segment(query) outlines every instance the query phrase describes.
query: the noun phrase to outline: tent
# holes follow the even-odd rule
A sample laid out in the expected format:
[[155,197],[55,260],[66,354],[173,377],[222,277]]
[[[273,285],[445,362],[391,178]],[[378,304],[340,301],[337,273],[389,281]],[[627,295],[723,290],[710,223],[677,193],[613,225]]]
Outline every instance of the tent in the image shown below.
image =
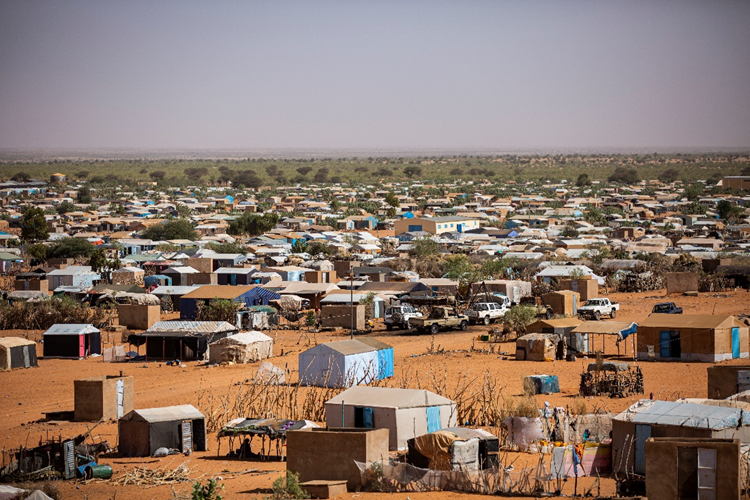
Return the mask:
[[516,341],[516,360],[541,361],[556,359],[556,347],[561,338],[559,335],[553,334],[532,333],[519,337]]
[[16,337],[0,338],[0,371],[5,371],[17,368],[28,368],[33,366],[37,366],[36,345],[34,341]]
[[119,443],[118,450],[122,456],[140,457],[151,456],[159,448],[176,449],[182,451],[206,451],[206,439],[205,416],[192,405],[181,405],[168,407],[133,410],[118,420]]
[[209,354],[209,363],[216,364],[227,362],[242,364],[260,361],[273,356],[273,339],[259,331],[241,332],[241,333],[220,339],[210,344],[208,348]]
[[456,406],[455,402],[426,390],[360,386],[356,386],[348,389],[325,403],[325,416],[327,428],[389,428],[389,445],[391,450],[406,450],[408,439],[456,425]]
[[303,352],[299,356],[299,375],[300,384],[323,387],[345,387],[373,381],[393,376],[393,354],[391,346],[374,339],[366,340],[357,339],[330,342],[316,346]]
[[78,359],[86,357],[93,354],[101,354],[101,337],[100,330],[89,324],[55,324],[46,331],[43,335],[43,341],[44,345],[43,354],[44,358],[63,358]]

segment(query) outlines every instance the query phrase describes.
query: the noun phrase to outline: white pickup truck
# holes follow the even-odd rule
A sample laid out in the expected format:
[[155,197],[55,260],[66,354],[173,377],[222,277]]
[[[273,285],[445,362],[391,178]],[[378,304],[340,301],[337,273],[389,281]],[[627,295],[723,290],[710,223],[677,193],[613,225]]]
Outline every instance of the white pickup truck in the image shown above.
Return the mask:
[[587,300],[578,310],[578,316],[582,319],[591,318],[598,320],[603,316],[608,316],[613,319],[616,317],[616,313],[619,309],[619,304],[612,302],[607,298],[596,298]]
[[422,317],[422,313],[417,310],[409,304],[389,307],[386,311],[384,320],[387,330],[391,330],[395,327],[406,329],[410,329],[411,327],[409,320],[413,318]]
[[508,309],[504,303],[488,302],[483,302],[479,303],[474,303],[469,310],[466,311],[466,315],[469,317],[470,321],[476,324],[482,323],[487,325],[504,316]]

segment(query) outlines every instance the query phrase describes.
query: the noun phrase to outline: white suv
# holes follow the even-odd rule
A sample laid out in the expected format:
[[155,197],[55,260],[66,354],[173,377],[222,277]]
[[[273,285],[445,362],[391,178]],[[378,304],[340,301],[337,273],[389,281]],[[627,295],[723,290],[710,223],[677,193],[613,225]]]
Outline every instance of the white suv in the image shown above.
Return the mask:
[[406,329],[410,328],[409,320],[414,317],[422,317],[422,313],[410,305],[406,304],[406,305],[395,306],[389,307],[386,311],[384,320],[387,330],[391,330],[395,327]]
[[508,309],[505,305],[493,302],[482,302],[473,304],[471,308],[466,313],[470,320],[471,321],[476,324],[481,323],[488,325],[492,322],[504,316]]

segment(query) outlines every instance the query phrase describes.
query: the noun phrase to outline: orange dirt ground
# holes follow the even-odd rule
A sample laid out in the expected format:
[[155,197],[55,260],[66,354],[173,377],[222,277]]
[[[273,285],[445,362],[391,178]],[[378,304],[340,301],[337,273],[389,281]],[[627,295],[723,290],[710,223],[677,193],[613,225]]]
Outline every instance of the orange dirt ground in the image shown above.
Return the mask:
[[[122,373],[135,376],[135,407],[144,408],[182,404],[197,405],[198,391],[204,390],[224,395],[231,384],[254,377],[258,364],[207,368],[191,361],[186,368],[169,367],[157,362],[120,364],[104,364],[99,357],[83,360],[39,360],[39,368],[0,373],[0,446],[6,450],[22,445],[33,446],[47,436],[71,437],[86,431],[87,423],[61,422],[38,422],[45,412],[70,410],[74,407],[73,380],[92,376]],[[498,354],[464,353],[424,355],[430,346],[431,336],[404,335],[377,327],[373,335],[394,346],[396,378],[405,374],[447,373],[449,378],[466,371],[479,377],[488,369],[504,382],[503,394],[517,396],[523,393],[522,379],[524,375],[544,373],[558,375],[562,393],[549,396],[536,396],[540,407],[545,400],[556,406],[572,406],[578,391],[580,374],[588,359],[579,359],[575,362],[517,362],[513,360],[514,343],[503,343],[499,350],[511,353],[511,359],[503,360]],[[165,467],[172,468],[185,461],[193,470],[193,478],[222,477],[224,499],[243,498],[260,498],[270,493],[270,486],[285,468],[283,463],[232,460],[217,456],[217,442],[213,434],[208,436],[209,451],[188,457],[178,456],[156,459],[132,459],[106,458],[101,461],[112,466],[115,478],[136,465],[143,464],[150,468]],[[641,363],[645,381],[645,398],[651,393],[662,399],[706,396],[706,363],[671,363]],[[65,499],[99,499],[122,498],[167,499],[177,495],[190,498],[191,483],[158,487],[113,486],[105,482],[58,482]],[[685,314],[735,314],[750,313],[750,293],[741,290],[734,292],[670,298],[684,308]],[[646,318],[654,304],[665,300],[663,291],[641,293],[611,294],[609,298],[622,304],[617,320],[641,321]],[[278,331],[274,353],[283,354],[272,359],[274,365],[297,370],[297,356],[305,347],[297,342],[300,333],[294,331]],[[435,337],[435,344],[447,350],[469,350],[478,334],[486,332],[488,327],[473,326],[466,332],[445,332]],[[416,494],[348,493],[341,498],[361,497],[368,499],[459,499],[470,495],[449,492]],[[585,400],[589,409],[603,408],[616,413],[624,409],[640,397],[623,399],[596,398]],[[117,422],[99,425],[93,432],[113,445],[117,443]],[[538,457],[530,454],[514,454],[516,468],[535,465]],[[2,331],[0,336],[27,336],[39,340],[42,332]],[[347,338],[344,331],[337,335],[317,334],[317,342]],[[603,480],[601,494],[614,494],[614,480]],[[270,470],[270,474],[232,476],[248,469]],[[579,481],[579,492],[593,483],[587,478]],[[562,491],[570,496],[574,492],[571,479]],[[616,353],[613,342],[607,344],[607,355]],[[475,341],[475,348],[485,347],[486,343]],[[628,356],[632,358],[632,349],[628,344]],[[38,355],[43,352],[38,343]],[[223,443],[222,454],[227,452]]]

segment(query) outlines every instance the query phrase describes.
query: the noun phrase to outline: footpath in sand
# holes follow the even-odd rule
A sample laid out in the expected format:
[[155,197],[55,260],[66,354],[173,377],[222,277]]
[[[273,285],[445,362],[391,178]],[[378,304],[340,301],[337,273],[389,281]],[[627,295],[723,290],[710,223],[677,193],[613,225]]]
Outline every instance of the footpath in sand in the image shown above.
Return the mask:
[[[188,362],[186,367],[169,367],[160,362],[108,364],[96,357],[84,360],[40,360],[38,368],[0,373],[0,447],[6,450],[20,446],[34,446],[49,436],[71,437],[87,431],[93,424],[72,422],[40,422],[46,412],[73,410],[73,380],[82,378],[123,373],[135,377],[135,407],[142,408],[187,404],[198,406],[200,393],[221,396],[232,390],[233,384],[253,378],[259,363],[209,368],[196,362]],[[478,335],[487,331],[487,327],[473,326],[466,332],[445,332],[434,337],[434,348],[446,349],[444,354],[427,354],[433,340],[430,335],[406,335],[378,328],[371,334],[394,346],[396,385],[429,387],[431,377],[445,378],[450,385],[463,376],[481,378],[487,370],[501,382],[504,397],[520,397],[523,392],[522,377],[532,374],[553,374],[559,377],[561,394],[535,397],[539,407],[546,401],[555,406],[571,406],[582,401],[577,398],[580,375],[590,359],[579,359],[574,362],[517,362],[513,360],[514,343],[501,343],[494,354],[476,352],[451,352],[486,348],[487,344],[476,340]],[[158,459],[103,458],[101,462],[112,465],[116,478],[137,465],[173,468],[184,462],[192,469],[191,478],[222,477],[225,498],[260,498],[270,493],[271,484],[285,469],[284,462],[239,461],[217,456],[216,434],[208,434],[209,451],[188,457],[176,456]],[[645,395],[671,400],[680,397],[706,397],[706,363],[641,363],[645,381]],[[133,486],[117,486],[104,482],[58,482],[65,499],[100,499],[123,498],[166,499],[179,495],[190,498],[191,483],[144,488]],[[750,314],[750,292],[737,291],[688,297],[678,296],[668,298],[683,307],[685,314]],[[617,321],[641,321],[647,317],[654,304],[665,300],[663,291],[611,295],[610,299],[621,303]],[[307,347],[298,343],[299,331],[278,331],[272,364],[292,371],[292,381],[296,381],[297,355]],[[442,499],[467,498],[466,494],[443,492],[415,494],[349,493],[342,498],[357,496],[374,499]],[[619,413],[641,397],[637,396],[621,399],[597,398],[584,400],[589,410],[602,409]],[[93,433],[113,445],[117,443],[117,422],[108,422],[98,426]],[[538,456],[529,454],[515,454],[516,467],[535,466]],[[26,336],[39,341],[42,331],[1,331],[0,336]],[[336,335],[316,334],[319,343],[348,337],[344,331]],[[614,480],[604,480],[601,494],[614,494]],[[269,470],[269,475],[235,475],[248,469]],[[617,352],[612,340],[606,344],[607,355]],[[579,491],[591,484],[591,479],[579,480]],[[573,494],[572,481],[567,481],[563,492]],[[509,352],[510,359],[504,359],[497,352]],[[632,348],[628,345],[628,357],[632,357]],[[38,343],[38,356],[43,351]]]

